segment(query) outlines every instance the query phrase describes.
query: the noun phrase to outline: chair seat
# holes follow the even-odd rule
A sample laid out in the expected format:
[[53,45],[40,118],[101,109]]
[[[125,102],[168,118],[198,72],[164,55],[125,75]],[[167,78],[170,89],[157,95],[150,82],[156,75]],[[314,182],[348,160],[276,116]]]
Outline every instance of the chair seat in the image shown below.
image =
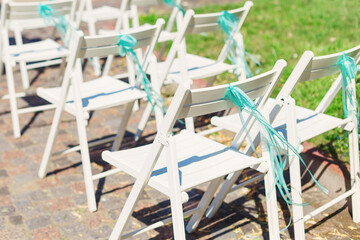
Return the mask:
[[[299,138],[301,142],[305,141],[330,130],[334,128],[339,127],[344,123],[344,119],[337,118],[326,114],[318,113],[312,110],[298,106],[296,106],[297,130]],[[238,114],[232,114],[227,116],[221,117],[214,117],[210,120],[212,124],[233,132],[238,132],[241,128],[240,119]],[[286,111],[282,107],[279,114],[272,125],[286,137]],[[268,104],[274,104],[276,100],[272,99],[269,99]],[[257,131],[257,124],[252,131]],[[245,113],[243,113],[245,119],[248,115]]]
[[27,43],[21,46],[17,45],[11,45],[9,49],[11,60],[17,62],[22,60],[31,62],[40,61],[59,58],[67,56],[70,52],[68,49],[51,39],[47,39],[40,41],[31,43]]
[[[105,76],[100,78],[83,83],[81,87],[81,92],[83,107],[84,111],[89,111],[106,108],[112,107],[123,104],[140,99],[147,96],[145,92],[122,81],[108,76]],[[54,88],[37,88],[37,94],[48,102],[56,104],[60,100],[61,87]],[[73,96],[73,91],[71,86],[65,107],[66,111],[74,115],[76,113],[74,101]]]
[[[187,131],[183,131],[173,137],[176,148],[176,153],[178,160],[178,164],[180,172],[180,182],[182,191],[235,171],[246,168],[262,161],[262,159],[257,159],[253,157],[245,155],[237,151],[235,151],[219,143],[213,141],[209,139]],[[145,161],[151,150],[151,144],[147,145],[115,152],[105,151],[102,155],[103,159],[116,167],[123,170],[134,177],[138,176]],[[169,196],[169,183],[166,167],[166,152],[163,151],[152,173],[149,183],[149,185],[165,194]]]
[[104,21],[118,18],[120,14],[122,14],[119,8],[108,6],[100,6],[102,7],[92,9],[91,11],[84,11],[82,17],[82,21],[88,22],[93,21]]
[[[186,62],[188,69],[188,75],[190,79],[199,79],[217,75],[227,71],[234,70],[235,66],[210,59],[203,57],[191,54],[186,54]],[[179,82],[183,81],[180,72],[180,62],[179,58],[176,58],[173,63],[170,69],[169,73],[165,82],[167,84],[174,82],[180,83]],[[161,72],[165,63],[159,63],[159,71]]]

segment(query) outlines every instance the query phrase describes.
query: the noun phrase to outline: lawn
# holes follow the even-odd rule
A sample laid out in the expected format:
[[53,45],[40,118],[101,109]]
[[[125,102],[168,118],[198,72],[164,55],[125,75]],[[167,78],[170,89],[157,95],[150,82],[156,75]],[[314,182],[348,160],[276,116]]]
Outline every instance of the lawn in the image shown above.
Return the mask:
[[[281,81],[274,93],[274,97],[291,72],[304,51],[309,50],[313,51],[315,55],[322,55],[348,49],[360,44],[360,18],[359,14],[360,8],[360,0],[294,0],[290,1],[282,0],[253,0],[254,4],[241,30],[245,43],[246,51],[250,53],[261,62],[260,73],[270,70],[278,59],[285,59],[288,64]],[[300,83],[292,94],[298,105],[310,108],[315,108],[331,85],[336,76],[319,80]],[[194,35],[187,37],[187,48],[189,52],[209,57],[216,58],[224,43],[224,36],[220,34],[210,34]],[[335,130],[312,139],[311,142],[335,158],[348,161],[347,144],[347,137],[345,133],[339,130]],[[243,6],[244,0],[234,3],[222,5],[208,5],[195,9],[195,13],[209,13],[232,9]],[[326,112],[334,116],[343,117],[341,90],[335,100]],[[226,83],[237,80],[230,74],[223,74],[217,78],[217,84]],[[159,17],[168,17],[157,14],[155,10],[152,14],[142,17],[142,22],[153,22]],[[360,99],[360,80],[359,75],[356,82],[357,98]],[[253,73],[258,69],[255,64],[249,61]]]

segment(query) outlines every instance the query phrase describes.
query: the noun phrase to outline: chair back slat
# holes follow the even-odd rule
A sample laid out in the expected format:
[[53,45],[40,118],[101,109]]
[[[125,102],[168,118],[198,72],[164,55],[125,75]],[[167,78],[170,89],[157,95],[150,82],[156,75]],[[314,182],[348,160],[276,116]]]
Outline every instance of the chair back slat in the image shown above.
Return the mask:
[[[224,98],[225,94],[228,89],[229,85],[222,85],[209,88],[192,90],[188,95],[184,105],[182,109],[179,114],[179,118],[193,117],[220,111],[225,110],[234,106],[234,104],[229,100]],[[271,93],[282,72],[286,65],[286,61],[281,61],[281,66],[277,66],[273,69],[267,72],[244,81],[234,83],[230,84],[239,88],[243,91],[252,99],[257,99],[263,97],[268,97]]]
[[160,0],[129,0],[129,1],[131,4],[132,5],[140,6],[155,5],[159,4],[164,1]]
[[[187,31],[186,34],[195,34],[205,32],[215,31],[219,29],[220,29],[220,27],[218,23],[218,20],[221,14],[221,12],[217,12],[219,13],[204,14],[200,14],[194,15],[194,16],[190,23]],[[247,12],[249,10],[247,5],[244,6],[244,7],[236,9],[229,11],[231,13],[235,15],[240,19],[242,18],[243,14]]]
[[353,48],[346,51],[333,54],[316,57],[313,57],[311,63],[311,68],[306,71],[301,77],[298,81],[307,81],[316,79],[331,75],[340,72],[340,68],[336,65],[339,60],[343,54],[344,53],[348,56],[354,58],[356,62],[358,62],[360,58],[360,46],[358,46]]
[[[82,58],[94,57],[96,56],[101,57],[109,55],[117,54],[119,47],[117,44],[120,38],[120,34],[111,34],[113,35],[100,36],[102,35],[96,36],[86,36],[82,42],[80,49],[79,57]],[[133,29],[123,33],[124,34],[129,34],[133,36],[137,41],[136,47],[135,45],[134,50],[143,48],[149,46],[153,40],[156,33],[157,33],[158,27],[155,25],[151,26],[145,26],[135,29]]]
[[6,19],[12,20],[31,19],[41,18],[41,17],[38,10],[39,4],[47,5],[54,9],[54,15],[63,15],[61,16],[67,15],[71,13],[74,1],[70,0],[64,0],[60,1],[56,1],[26,2],[10,2],[4,6],[6,6],[6,14],[5,12]]

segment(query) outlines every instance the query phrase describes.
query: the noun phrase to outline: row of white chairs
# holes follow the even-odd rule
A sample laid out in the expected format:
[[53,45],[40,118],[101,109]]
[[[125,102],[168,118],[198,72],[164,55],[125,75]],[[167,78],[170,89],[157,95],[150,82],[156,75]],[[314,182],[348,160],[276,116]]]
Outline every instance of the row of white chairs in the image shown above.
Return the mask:
[[[220,13],[196,15],[191,9],[183,16],[178,12],[178,28],[165,62],[158,62],[153,53],[164,26],[164,20],[159,19],[155,25],[148,25],[108,35],[86,36],[74,26],[69,35],[71,39],[67,54],[56,56],[64,59],[61,69],[62,86],[55,88],[38,88],[37,94],[51,103],[56,107],[55,113],[39,172],[40,178],[45,176],[60,122],[62,113],[66,111],[75,116],[80,145],[64,152],[77,151],[81,153],[89,211],[95,211],[96,207],[93,180],[101,178],[123,170],[137,179],[112,233],[111,238],[129,237],[160,226],[172,220],[175,239],[185,239],[184,216],[191,216],[186,228],[187,232],[193,232],[208,208],[206,216],[213,217],[229,191],[239,188],[233,186],[243,169],[251,167],[263,173],[265,181],[269,230],[271,239],[280,239],[277,209],[276,192],[271,190],[274,184],[274,177],[269,154],[265,150],[264,143],[251,117],[245,115],[247,125],[243,126],[236,115],[212,119],[213,124],[237,133],[230,148],[194,133],[190,118],[231,108],[235,105],[223,97],[227,89],[227,85],[190,90],[191,79],[210,78],[207,85],[211,86],[217,75],[225,71],[232,71],[235,66],[224,63],[229,47],[225,45],[218,59],[212,60],[186,53],[185,35],[217,30]],[[341,74],[337,79],[315,111],[296,106],[290,95],[298,82],[318,79],[339,72],[336,64],[342,53],[316,57],[308,50],[302,57],[275,100],[270,97],[287,63],[283,60],[278,61],[272,70],[249,79],[241,78],[233,85],[240,88],[256,101],[258,109],[278,130],[282,131],[290,143],[297,147],[299,138],[302,142],[336,127],[340,127],[349,132],[349,146],[352,188],[326,205],[305,216],[301,206],[293,206],[295,234],[297,239],[305,239],[304,221],[343,199],[351,196],[353,205],[353,218],[355,222],[360,222],[360,213],[354,204],[360,200],[358,132],[358,123],[351,118],[341,119],[323,114],[341,87]],[[123,82],[106,74],[92,81],[83,81],[81,59],[91,58],[95,59],[118,54],[118,42],[120,35],[129,34],[137,39],[137,45],[132,49],[146,49],[141,58],[141,66],[151,77],[151,84],[154,90],[160,92],[162,86],[166,81],[177,80],[179,87],[164,118],[160,109],[155,106],[155,114],[158,132],[152,144],[132,149],[117,151],[120,147],[135,101],[146,98],[146,93],[135,85]],[[106,139],[93,143],[88,143],[86,128],[89,112],[126,104],[123,117],[113,143],[112,150],[103,152],[103,159],[117,168],[97,175],[92,175],[89,147],[111,140]],[[2,57],[6,70],[9,92],[11,105],[16,104],[16,96],[12,72],[13,62],[17,63],[34,61],[34,48],[21,49],[20,53],[11,52],[6,27],[10,20],[27,17],[40,18],[37,11],[38,3],[3,2],[2,11]],[[172,218],[123,236],[123,232],[132,214],[135,205],[144,188],[147,184],[170,197]],[[185,191],[206,182],[210,184],[198,206],[184,214],[181,205],[189,199]],[[301,203],[301,181],[299,165],[299,159],[293,156],[290,163],[290,172],[292,193],[294,202]],[[249,143],[244,151],[238,151],[245,139],[243,128],[251,129],[250,134],[254,145],[263,145],[262,158],[251,157],[252,149]],[[74,11],[75,7],[71,1],[58,0],[47,3],[59,12]],[[229,12],[235,14],[239,19],[237,29],[240,29],[252,5],[250,1],[242,7]],[[174,136],[171,133],[175,120],[186,118],[189,128]],[[148,104],[139,128],[139,133],[143,129],[153,107]],[[344,52],[359,61],[360,46]],[[136,82],[135,69],[130,74]],[[60,46],[53,45],[55,49],[64,49]],[[211,201],[219,188],[219,194]]]

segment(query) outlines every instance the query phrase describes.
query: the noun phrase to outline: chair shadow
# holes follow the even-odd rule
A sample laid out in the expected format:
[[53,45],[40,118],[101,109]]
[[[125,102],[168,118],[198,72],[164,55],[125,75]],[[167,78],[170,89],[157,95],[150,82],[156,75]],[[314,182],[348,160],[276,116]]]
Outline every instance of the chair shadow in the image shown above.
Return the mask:
[[[268,239],[268,229],[267,222],[262,220],[266,218],[266,214],[262,204],[265,194],[263,185],[263,181],[253,185],[249,193],[234,200],[229,203],[223,203],[218,212],[212,219],[205,218],[204,216],[195,232],[190,234],[186,233],[186,239],[197,239],[206,237],[206,239],[214,239],[233,231],[237,228],[244,228],[244,231],[252,231],[255,227],[249,223],[254,222],[260,226],[262,232],[261,234],[264,239]],[[133,217],[140,221],[146,225],[150,225],[154,223],[165,219],[171,216],[170,201],[166,200],[155,205],[138,210],[133,212]],[[204,193],[202,190],[195,188],[188,192],[189,196],[189,201],[183,205],[184,207],[184,212],[193,208],[196,207]],[[154,229],[158,234],[154,237],[149,239],[168,239],[172,238],[172,224],[167,224],[167,225]],[[255,206],[244,206],[244,203],[250,200],[254,200]],[[185,218],[185,224],[188,222],[189,218]],[[258,217],[253,216],[257,213]]]

